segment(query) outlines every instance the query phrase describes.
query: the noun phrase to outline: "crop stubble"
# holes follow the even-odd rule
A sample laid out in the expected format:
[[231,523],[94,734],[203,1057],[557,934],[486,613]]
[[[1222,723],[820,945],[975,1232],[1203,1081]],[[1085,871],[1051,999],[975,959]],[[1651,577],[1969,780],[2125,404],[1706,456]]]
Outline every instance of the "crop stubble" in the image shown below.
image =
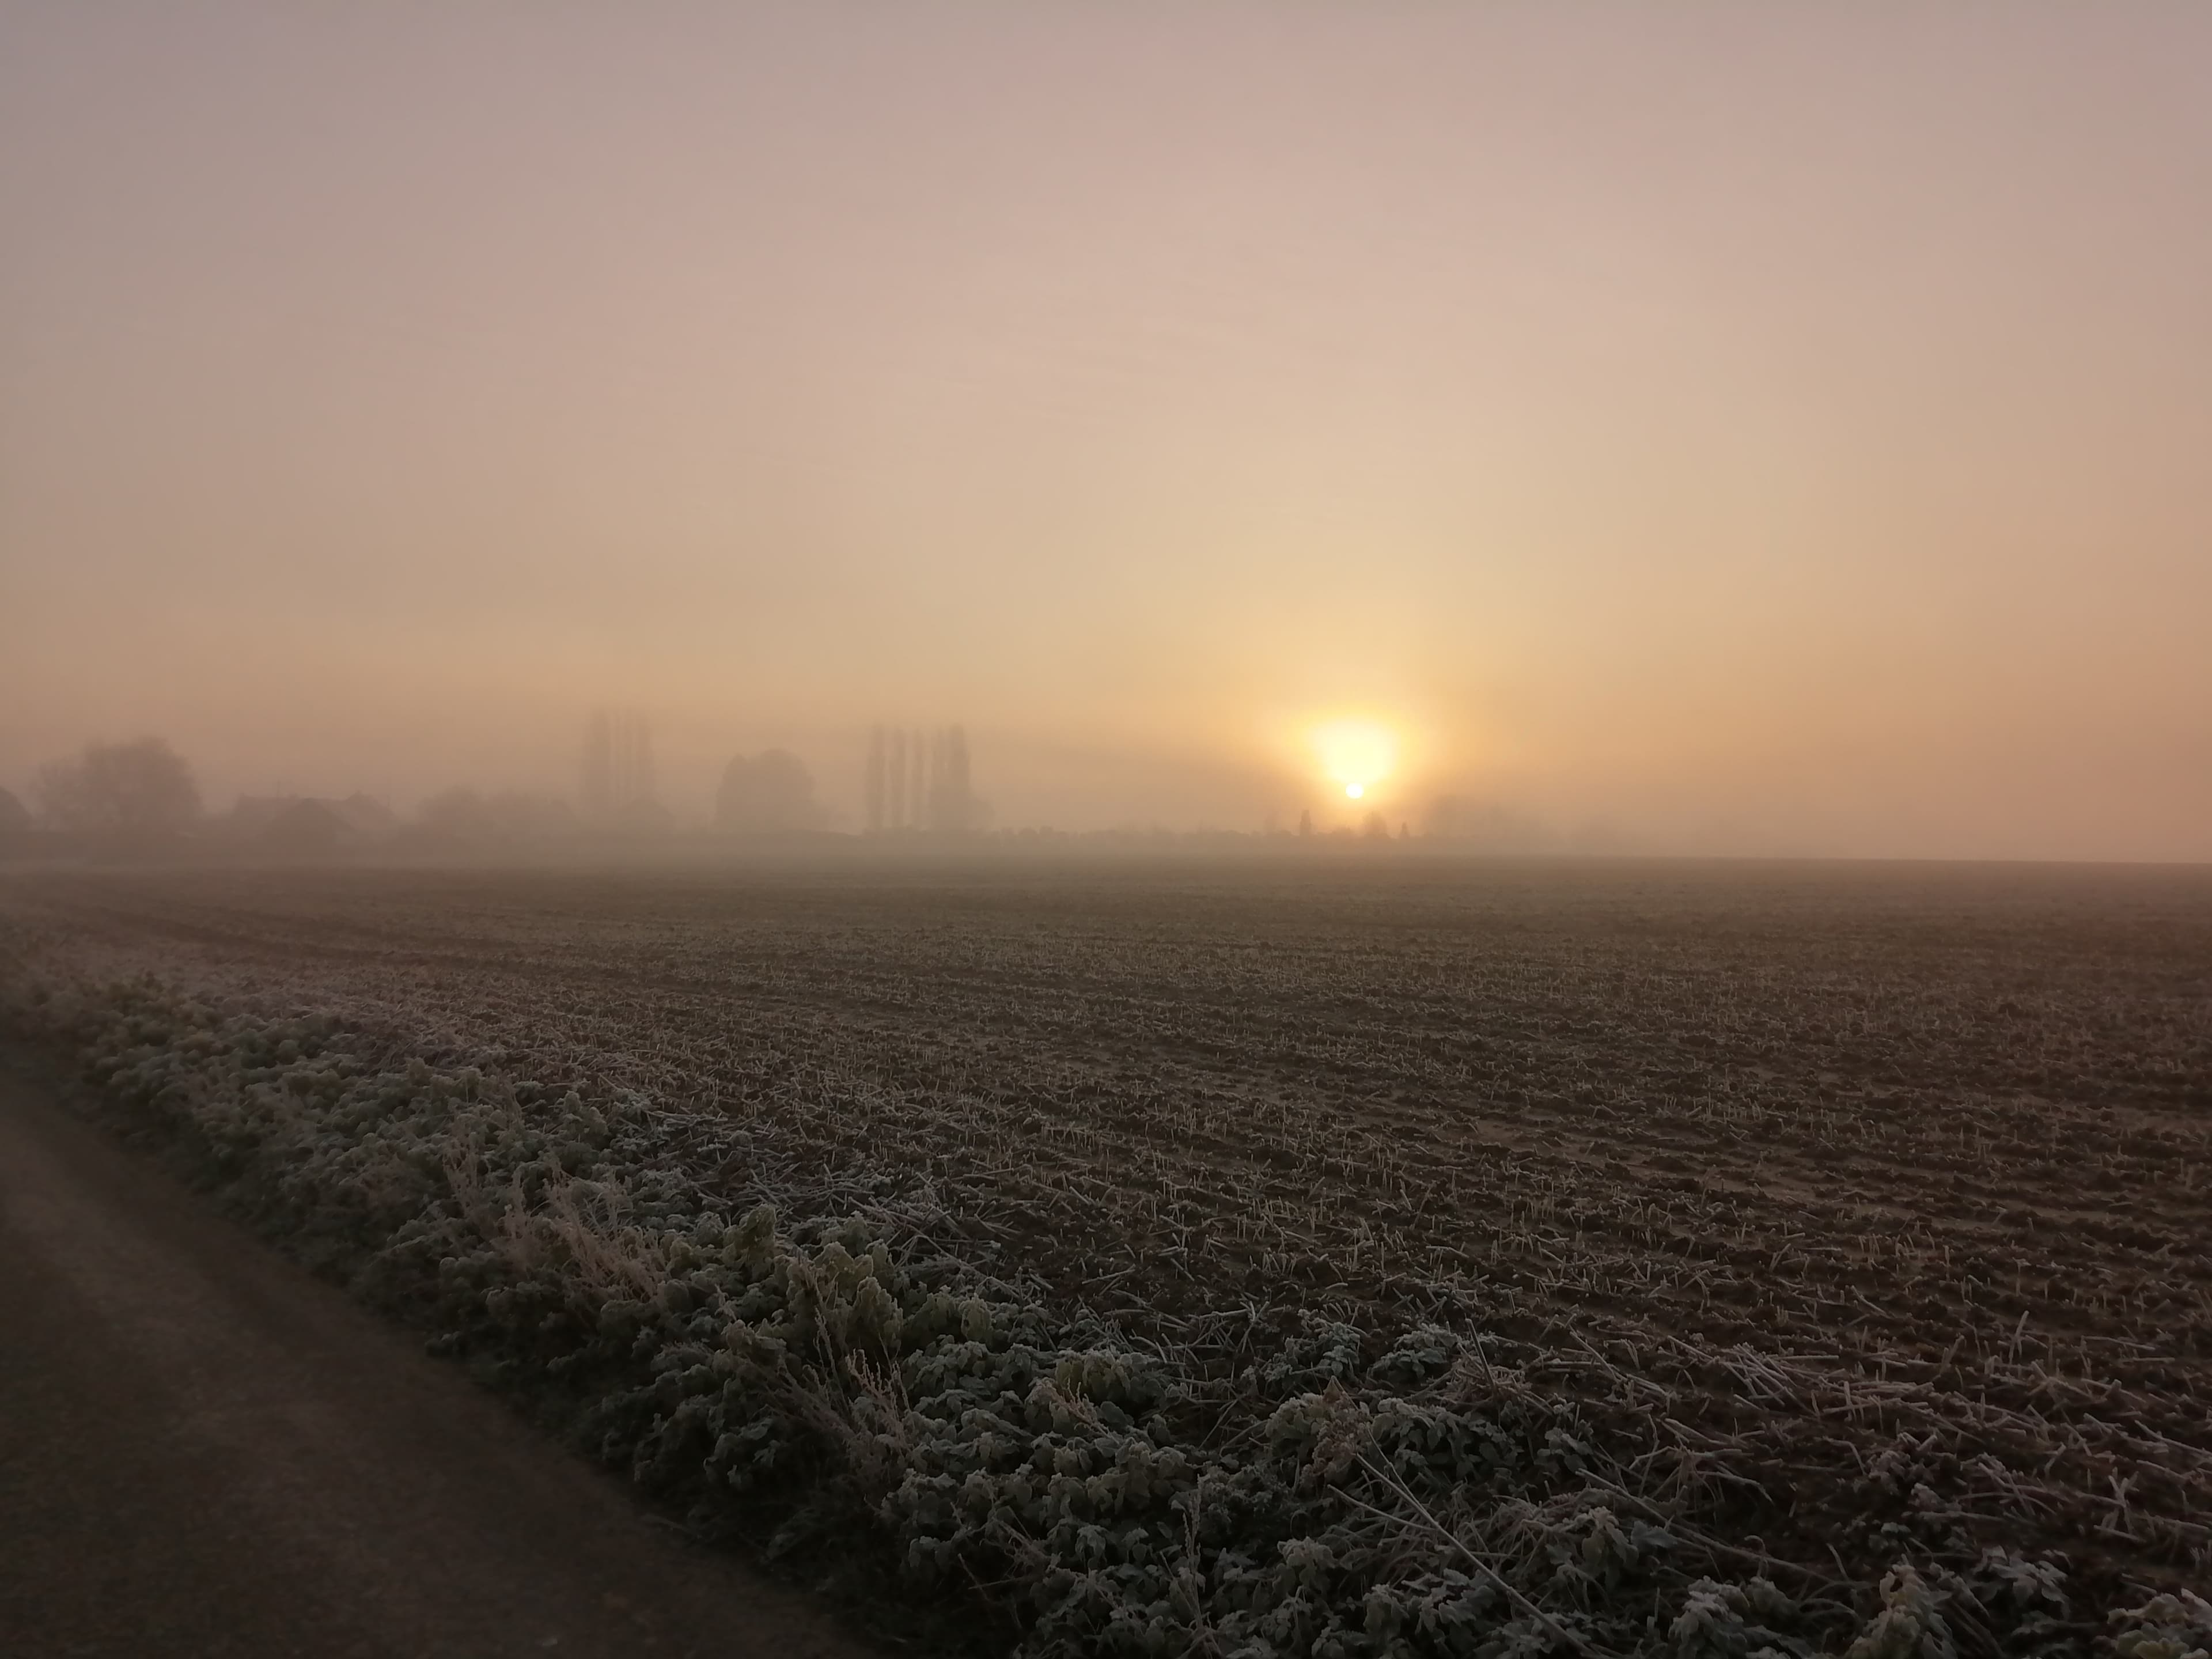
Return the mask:
[[1644,1400],[1686,1471],[1707,1451],[1763,1482],[1746,1513],[1805,1548],[1881,1545],[1828,1534],[1859,1487],[1941,1457],[1960,1526],[2135,1568],[2205,1565],[2212,1518],[2212,878],[2196,872],[1401,862],[1140,866],[835,866],[708,872],[173,872],[15,878],[6,902],[83,965],[322,1011],[550,1079],[587,1073],[743,1120],[761,1163],[833,1186],[848,1171],[921,1185],[999,1269],[1226,1377],[1257,1336],[1305,1311],[1360,1324],[1475,1323],[1528,1346],[1548,1386],[1615,1405]]

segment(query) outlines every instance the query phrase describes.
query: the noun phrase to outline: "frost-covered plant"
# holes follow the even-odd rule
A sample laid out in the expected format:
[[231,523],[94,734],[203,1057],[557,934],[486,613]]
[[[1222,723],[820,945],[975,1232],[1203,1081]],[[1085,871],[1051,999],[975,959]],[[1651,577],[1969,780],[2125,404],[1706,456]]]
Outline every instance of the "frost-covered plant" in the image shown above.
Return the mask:
[[1911,1565],[1901,1561],[1885,1575],[1881,1584],[1881,1610],[1846,1651],[1845,1659],[1956,1659],[1957,1650],[1950,1628],[1941,1610],[1942,1595],[1925,1583]]
[[2140,1607],[2116,1611],[2112,1616],[2118,1630],[2112,1641],[2112,1650],[2122,1659],[2206,1659],[2212,1655],[2212,1604],[2186,1589],[2175,1592],[2156,1595]]
[[1796,1602],[1765,1577],[1754,1577],[1744,1584],[1725,1583],[1702,1577],[1690,1586],[1680,1613],[1667,1632],[1671,1652],[1680,1659],[1742,1659],[1764,1653],[1801,1655],[1808,1650],[1804,1644],[1770,1626],[1795,1623],[1798,1611]]
[[[703,1522],[764,1516],[774,1552],[823,1543],[882,1550],[919,1595],[992,1587],[1020,1613],[1028,1652],[1358,1659],[1603,1651],[1729,1659],[1808,1655],[1837,1622],[1820,1625],[1768,1577],[1723,1581],[1717,1559],[1626,1489],[1579,1407],[1498,1378],[1466,1335],[1422,1325],[1383,1346],[1345,1323],[1316,1319],[1251,1361],[1238,1420],[1195,1408],[1189,1380],[1170,1361],[919,1245],[918,1221],[890,1201],[807,1213],[701,1175],[744,1164],[743,1129],[728,1120],[592,1083],[509,1078],[495,1063],[433,1063],[318,1017],[275,1018],[243,1006],[218,1010],[142,981],[20,1000],[23,1018],[76,1047],[87,1073],[114,1098],[167,1126],[236,1207],[374,1299],[429,1326],[434,1346],[568,1400],[592,1446]],[[1954,1659],[1942,1589],[1899,1561],[1848,1659]],[[1972,1578],[1976,1602],[2013,1622],[2065,1613],[2064,1576],[2054,1566],[1993,1553]],[[2126,1659],[2201,1659],[2203,1602],[2159,1597],[2115,1641]]]

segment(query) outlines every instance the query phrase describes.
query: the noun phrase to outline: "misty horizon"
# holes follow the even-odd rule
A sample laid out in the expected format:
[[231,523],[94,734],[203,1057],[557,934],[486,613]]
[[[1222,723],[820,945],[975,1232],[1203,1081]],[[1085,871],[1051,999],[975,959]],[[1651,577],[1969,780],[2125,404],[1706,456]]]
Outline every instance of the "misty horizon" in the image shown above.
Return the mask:
[[0,1653],[802,1654],[820,1659],[2207,1658],[2212,1640],[2212,5],[1197,0],[1170,6],[566,0],[17,0],[0,9]]
[[[595,708],[635,709],[651,726],[656,797],[681,824],[709,824],[732,758],[786,750],[804,763],[823,828],[864,830],[872,730],[962,726],[992,828],[1230,830],[1429,822],[1447,799],[1543,842],[1651,853],[2148,860],[2212,860],[2212,102],[2200,96],[2212,25],[2200,8],[1786,15],[1725,4],[1663,19],[1575,10],[823,11],[394,7],[331,15],[234,5],[10,8],[0,37],[0,786],[31,802],[40,768],[95,743],[161,735],[191,763],[211,812],[242,796],[372,794],[405,813],[455,787],[581,800],[579,744]],[[1352,720],[1389,735],[1375,776],[1334,776],[1318,734]]]

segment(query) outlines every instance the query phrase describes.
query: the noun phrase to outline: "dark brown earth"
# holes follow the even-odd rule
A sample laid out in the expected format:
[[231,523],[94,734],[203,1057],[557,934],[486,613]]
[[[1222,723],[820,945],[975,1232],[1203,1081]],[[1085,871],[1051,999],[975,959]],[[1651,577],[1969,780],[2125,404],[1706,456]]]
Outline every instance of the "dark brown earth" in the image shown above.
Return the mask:
[[459,1375],[422,1355],[408,1338],[260,1245],[100,1132],[64,1115],[30,1077],[0,1057],[0,1655],[25,1659],[93,1655],[495,1659],[498,1655],[850,1656],[878,1651],[800,1596],[653,1523],[618,1483],[541,1440]]
[[611,1088],[729,1119],[745,1154],[694,1171],[730,1213],[846,1214],[890,1194],[928,1217],[932,1245],[1017,1279],[1020,1296],[1103,1318],[1225,1392],[1261,1344],[1318,1316],[1382,1334],[1430,1321],[1511,1343],[1534,1384],[1607,1412],[1626,1443],[1729,1472],[1728,1527],[1873,1580],[1895,1559],[1894,1528],[1939,1531],[1947,1548],[2065,1552],[2078,1582],[2203,1583],[2212,1544],[2212,870],[1454,860],[1377,853],[1239,860],[733,861],[726,867],[0,871],[0,959],[56,988],[152,979],[221,1009],[336,1019],[368,1048],[558,1091]]

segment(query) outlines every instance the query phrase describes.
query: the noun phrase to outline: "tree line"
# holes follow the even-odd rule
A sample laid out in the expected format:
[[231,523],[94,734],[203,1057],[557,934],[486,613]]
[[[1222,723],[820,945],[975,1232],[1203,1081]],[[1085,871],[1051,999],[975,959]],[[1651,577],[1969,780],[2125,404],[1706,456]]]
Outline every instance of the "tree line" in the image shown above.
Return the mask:
[[[453,788],[425,799],[410,826],[363,794],[337,802],[302,797],[240,797],[235,809],[211,826],[229,837],[295,840],[301,849],[398,836],[435,841],[543,840],[596,830],[672,830],[674,821],[655,798],[651,735],[641,715],[603,709],[586,726],[577,811],[558,798]],[[43,830],[86,842],[149,848],[181,840],[207,822],[198,785],[189,763],[164,738],[148,737],[125,742],[89,744],[76,756],[42,767],[33,789],[36,811],[0,787],[0,836]],[[982,829],[989,811],[973,789],[971,752],[964,726],[956,724],[933,729],[877,726],[871,733],[863,781],[865,828],[870,835],[963,835]],[[830,819],[806,765],[787,749],[734,756],[723,769],[714,803],[715,828],[737,835],[785,835],[820,831]]]
[[969,744],[963,726],[955,724],[933,730],[878,726],[872,729],[863,774],[864,825],[870,836],[923,832],[946,835],[968,834],[982,827],[987,808],[974,793]]

